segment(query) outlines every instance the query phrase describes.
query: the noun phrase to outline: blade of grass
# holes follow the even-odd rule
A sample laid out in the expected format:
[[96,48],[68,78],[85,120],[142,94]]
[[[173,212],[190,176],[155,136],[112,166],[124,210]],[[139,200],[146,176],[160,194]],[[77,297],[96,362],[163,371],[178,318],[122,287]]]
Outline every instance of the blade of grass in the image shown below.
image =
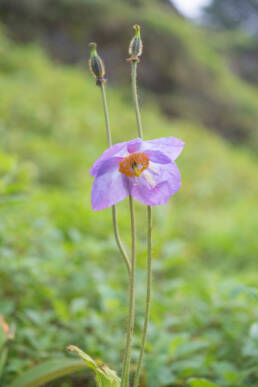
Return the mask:
[[55,359],[44,362],[26,371],[21,375],[16,378],[8,387],[37,387],[42,386],[49,382],[64,376],[86,368],[85,364],[82,360],[78,360],[65,358],[61,358],[59,359]]

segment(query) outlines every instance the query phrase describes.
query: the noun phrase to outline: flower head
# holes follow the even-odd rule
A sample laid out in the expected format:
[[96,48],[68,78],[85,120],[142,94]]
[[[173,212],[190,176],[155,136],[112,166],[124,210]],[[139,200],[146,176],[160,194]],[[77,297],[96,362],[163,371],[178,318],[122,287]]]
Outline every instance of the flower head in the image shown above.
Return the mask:
[[130,195],[139,201],[151,206],[165,204],[170,197],[179,190],[181,183],[181,177],[177,166],[174,161],[182,151],[184,144],[181,140],[173,137],[168,137],[148,141],[144,141],[139,138],[126,142],[116,144],[105,151],[101,157],[95,162],[91,170],[91,175],[95,177],[92,189],[92,206],[94,210],[100,210],[111,206],[121,201]]

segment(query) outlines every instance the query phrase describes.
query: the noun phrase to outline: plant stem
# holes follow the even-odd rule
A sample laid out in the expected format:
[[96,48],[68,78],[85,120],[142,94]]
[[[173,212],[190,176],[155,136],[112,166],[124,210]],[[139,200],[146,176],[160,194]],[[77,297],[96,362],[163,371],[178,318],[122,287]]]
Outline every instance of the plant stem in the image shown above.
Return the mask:
[[[147,206],[148,228],[148,241],[147,243],[148,247],[147,270],[147,283],[146,296],[145,313],[144,324],[141,342],[140,352],[137,364],[133,387],[138,387],[142,365],[143,358],[146,341],[147,335],[148,326],[150,317],[150,305],[151,295],[152,273],[152,210],[150,206]],[[143,133],[139,106],[137,90],[137,61],[132,61],[132,69],[131,73],[132,85],[132,90],[135,107],[137,123],[138,134],[140,138],[143,138]]]
[[114,233],[117,245],[125,262],[128,272],[128,274],[130,274],[131,268],[131,262],[130,262],[126,252],[123,244],[121,240],[118,228],[117,218],[117,214],[116,207],[114,204],[112,207],[112,213],[113,225]]
[[131,75],[132,83],[132,91],[134,102],[136,114],[137,126],[138,130],[138,134],[140,138],[143,138],[143,133],[141,119],[140,111],[139,106],[137,90],[137,61],[132,61]]
[[148,327],[150,316],[150,305],[151,295],[152,273],[152,208],[149,206],[147,206],[148,228],[148,237],[147,235],[148,243],[147,241],[148,247],[147,272],[147,286],[146,299],[145,316],[144,325],[141,343],[140,353],[137,365],[137,369],[135,375],[133,387],[137,387],[139,383],[142,364],[143,357],[145,348]]
[[112,141],[110,125],[109,115],[107,101],[105,89],[105,85],[104,82],[101,82],[101,92],[103,105],[105,118],[106,129],[108,146],[111,147],[112,145]]
[[135,219],[134,210],[133,199],[130,194],[129,199],[130,208],[131,226],[131,230],[132,250],[131,255],[132,253],[131,265],[129,291],[129,310],[128,319],[127,336],[125,352],[123,363],[123,367],[122,374],[121,387],[128,387],[129,385],[130,366],[131,356],[131,352],[133,336],[134,326],[135,302],[135,275],[136,253],[136,236]]
[[[122,256],[125,262],[128,272],[129,274],[131,269],[131,264],[130,262],[126,251],[120,237],[117,219],[116,208],[115,204],[112,207],[112,216],[114,233],[116,242]],[[108,146],[111,147],[112,145],[112,139],[110,125],[109,115],[107,101],[104,82],[101,82],[101,91],[103,106],[105,118],[106,129]]]

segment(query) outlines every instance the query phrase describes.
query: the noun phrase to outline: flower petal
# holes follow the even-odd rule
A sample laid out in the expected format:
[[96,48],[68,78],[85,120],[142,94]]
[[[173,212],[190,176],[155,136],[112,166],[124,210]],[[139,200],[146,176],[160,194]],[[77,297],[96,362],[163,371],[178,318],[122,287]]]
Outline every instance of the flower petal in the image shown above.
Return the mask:
[[171,162],[171,159],[162,152],[161,151],[148,149],[149,150],[144,151],[144,154],[146,154],[152,162],[160,164],[166,164]]
[[152,206],[163,204],[167,202],[170,197],[178,191],[181,185],[181,178],[179,170],[177,166],[173,161],[168,164],[161,165],[155,164],[156,170],[152,170],[152,166],[147,170],[142,173],[141,177],[130,180],[130,192],[133,197],[137,200],[146,204]]
[[154,150],[158,150],[165,154],[167,156],[173,161],[178,157],[181,152],[183,148],[185,143],[181,140],[177,138],[173,137],[162,137],[164,138],[160,138],[148,141],[144,141],[142,145],[142,151],[153,149]]
[[93,184],[92,190],[91,201],[93,210],[101,210],[107,208],[124,199],[129,195],[128,178],[121,173],[116,169],[111,168],[107,173],[101,174],[95,177]]
[[127,143],[127,149],[129,153],[133,153],[139,151],[140,147],[141,147],[142,143],[143,142],[141,138],[137,138],[133,140],[132,140]]
[[[127,145],[127,142],[121,142],[123,143],[118,143],[112,146],[103,153],[101,157],[96,160],[92,167],[90,171],[90,173],[92,176],[96,176],[98,172],[99,167],[103,164],[103,160],[104,161],[119,153],[125,153],[126,156],[127,152],[126,149]],[[122,151],[124,150],[125,152]]]
[[119,162],[123,160],[123,157],[111,157],[111,158],[103,160],[104,161],[100,162],[96,171],[95,170],[96,174],[95,176],[99,176],[111,171],[111,170],[115,169],[119,170]]

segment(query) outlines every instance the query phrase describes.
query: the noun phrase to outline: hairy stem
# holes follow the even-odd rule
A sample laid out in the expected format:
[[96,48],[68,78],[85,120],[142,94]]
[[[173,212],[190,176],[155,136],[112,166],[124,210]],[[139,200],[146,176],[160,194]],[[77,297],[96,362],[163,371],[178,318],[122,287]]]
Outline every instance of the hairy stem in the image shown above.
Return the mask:
[[128,258],[127,253],[121,240],[118,228],[117,215],[116,207],[114,204],[112,207],[112,214],[114,233],[117,245],[125,262],[128,272],[129,275],[130,273],[131,267],[131,263]]
[[131,352],[133,336],[134,326],[135,302],[135,276],[136,254],[136,237],[135,218],[134,211],[133,198],[129,196],[130,211],[131,223],[131,230],[132,250],[131,255],[132,253],[131,266],[130,276],[129,293],[129,308],[128,319],[127,336],[125,352],[124,357],[122,374],[121,387],[128,387],[129,385],[130,366],[131,358]]
[[[147,271],[147,281],[146,296],[145,313],[144,324],[141,342],[140,350],[133,387],[138,387],[139,383],[142,364],[145,347],[150,316],[151,285],[152,283],[152,210],[150,206],[147,206],[148,228],[148,238]],[[131,70],[132,89],[134,102],[136,114],[138,134],[140,138],[143,138],[143,132],[142,128],[140,111],[139,106],[137,90],[137,61],[132,61],[132,72]]]
[[150,317],[150,305],[151,295],[152,273],[152,208],[149,206],[147,206],[148,228],[147,242],[148,246],[147,270],[147,287],[146,298],[145,317],[143,330],[141,342],[140,353],[138,361],[137,366],[133,387],[137,387],[139,384],[141,370],[146,341],[147,335],[148,326]]
[[[129,274],[131,269],[131,264],[126,251],[120,237],[117,219],[116,208],[115,204],[112,207],[112,216],[114,233],[116,242],[122,256],[126,265],[128,272]],[[101,84],[101,91],[103,106],[105,118],[106,129],[108,146],[111,147],[112,145],[112,141],[109,116],[107,101],[105,90],[105,85],[103,81]]]
[[132,61],[131,73],[132,87],[132,92],[134,101],[136,116],[137,124],[138,134],[140,138],[143,138],[143,133],[141,119],[140,111],[139,106],[137,90],[137,61]]

